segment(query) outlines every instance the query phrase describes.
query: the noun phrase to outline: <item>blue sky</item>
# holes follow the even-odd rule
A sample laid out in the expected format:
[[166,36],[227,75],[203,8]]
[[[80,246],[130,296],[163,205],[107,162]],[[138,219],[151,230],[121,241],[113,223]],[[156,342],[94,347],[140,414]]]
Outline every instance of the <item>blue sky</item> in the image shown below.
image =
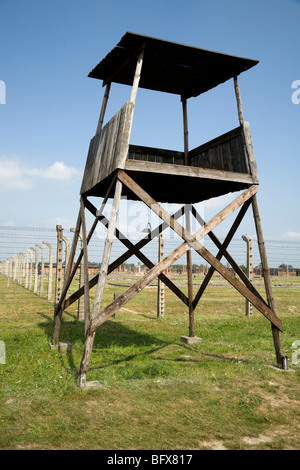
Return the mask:
[[[299,28],[300,2],[295,0],[187,0],[183,1],[151,0],[104,1],[98,0],[0,0],[1,31],[0,78],[2,85],[0,96],[0,179],[1,202],[0,225],[53,227],[60,222],[66,229],[75,224],[79,207],[79,192],[90,139],[95,134],[103,93],[102,82],[87,77],[88,73],[117,43],[127,30],[193,46],[260,60],[258,65],[240,76],[239,81],[245,120],[250,122],[260,179],[258,199],[265,239],[300,241],[299,194],[299,155],[300,91]],[[139,89],[137,99],[131,143],[183,150],[183,139],[181,105],[179,97]],[[231,81],[188,102],[190,148],[195,147],[237,126],[238,122],[233,86]],[[130,96],[130,88],[112,84],[106,119],[110,118]],[[204,215],[207,220],[223,207],[218,201],[210,201],[204,208]],[[246,219],[242,233],[255,234],[251,214]],[[219,235],[226,235],[227,228],[225,223]],[[136,213],[131,209],[131,218]]]

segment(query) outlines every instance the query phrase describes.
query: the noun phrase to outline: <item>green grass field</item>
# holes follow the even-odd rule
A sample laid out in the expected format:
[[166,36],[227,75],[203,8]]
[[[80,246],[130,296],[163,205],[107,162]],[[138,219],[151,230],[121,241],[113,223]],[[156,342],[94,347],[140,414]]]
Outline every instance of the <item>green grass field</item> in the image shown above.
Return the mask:
[[[156,285],[147,288],[121,309],[117,318],[113,318],[97,329],[88,377],[88,381],[100,381],[101,387],[97,389],[81,389],[78,385],[78,372],[84,345],[83,324],[76,319],[77,303],[64,313],[59,341],[72,343],[71,352],[65,353],[49,350],[53,332],[53,304],[20,286],[15,294],[12,284],[7,287],[5,278],[0,276],[0,303],[1,341],[5,343],[6,359],[0,366],[1,395],[0,420],[0,449],[49,449],[172,450],[181,449],[278,450],[299,449],[299,387],[300,367],[292,363],[293,343],[300,340],[300,278],[272,278],[278,315],[283,323],[282,346],[289,359],[290,371],[281,371],[273,367],[275,357],[270,322],[254,309],[253,317],[245,317],[245,300],[219,277],[213,278],[196,310],[196,335],[202,338],[202,343],[191,345],[184,344],[179,337],[188,334],[188,309],[166,288],[165,320],[156,319]],[[111,275],[105,290],[104,305],[112,301],[114,292],[123,292],[127,287],[113,284],[129,284],[131,280]],[[264,295],[262,279],[254,279],[258,290]],[[202,278],[196,277],[195,286],[200,284]],[[182,284],[181,277],[177,276],[176,282]]]

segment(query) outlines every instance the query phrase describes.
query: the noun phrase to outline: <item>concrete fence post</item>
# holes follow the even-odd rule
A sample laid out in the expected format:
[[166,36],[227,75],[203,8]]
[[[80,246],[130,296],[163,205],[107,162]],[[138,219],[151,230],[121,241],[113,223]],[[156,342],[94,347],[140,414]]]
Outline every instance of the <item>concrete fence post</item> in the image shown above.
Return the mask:
[[41,249],[41,269],[40,286],[40,294],[38,295],[42,296],[43,295],[44,285],[44,248],[43,246],[39,244],[36,244],[34,245]]
[[56,266],[56,273],[55,294],[55,308],[57,304],[58,303],[61,296],[62,284],[62,241],[63,241],[62,237],[62,233],[63,229],[61,225],[57,225],[56,227],[57,233],[57,245]]
[[62,236],[62,238],[66,245],[65,258],[64,276],[64,280],[65,278],[66,272],[69,258],[70,248],[70,244],[68,239],[64,236]]
[[28,252],[30,256],[29,269],[29,276],[28,285],[28,289],[31,290],[32,286],[32,267],[33,255],[32,250],[31,252],[28,248],[27,251]]
[[46,241],[41,242],[49,247],[49,267],[48,280],[48,284],[47,299],[50,300],[51,300],[52,296],[52,286],[53,268],[53,249],[52,245],[48,242]]
[[[78,306],[77,319],[80,321],[85,319],[84,302],[84,296],[80,296],[78,300]],[[79,283],[79,288],[83,286],[84,286],[84,268],[85,258],[83,254],[80,264]],[[81,242],[81,250],[83,250],[83,245],[82,234],[81,232],[78,234]],[[70,231],[74,233],[75,232],[75,228],[70,228]]]
[[23,255],[20,253],[18,253],[18,284],[21,285],[23,284]]
[[21,255],[17,254],[17,271],[16,276],[17,284],[20,284],[20,273],[21,269],[20,262],[20,256]]
[[13,264],[13,281],[17,280],[17,274],[18,264],[18,260],[17,255],[14,255],[13,258],[14,259]]
[[6,259],[7,267],[7,287],[11,286],[10,285],[10,281],[12,270],[12,260],[10,257],[7,261]]
[[35,263],[34,280],[34,287],[33,292],[36,293],[37,293],[38,277],[38,250],[35,248],[31,247],[30,249],[35,252]]
[[[158,281],[157,302],[157,317],[162,319],[164,318],[165,308],[165,293],[164,284],[158,277]],[[164,243],[163,236],[160,232],[158,240],[158,262],[162,261],[164,257]]]
[[[253,276],[253,272],[252,253],[252,240],[246,235],[242,235],[242,239],[246,242],[247,246],[247,256],[246,267],[247,271],[246,274],[249,280],[251,281]],[[253,315],[253,307],[251,303],[246,299],[246,305],[245,316],[249,316]]]
[[27,290],[28,288],[28,280],[29,270],[29,266],[28,257],[29,259],[28,253],[24,251],[24,256],[26,257],[25,266],[25,283],[24,285]]

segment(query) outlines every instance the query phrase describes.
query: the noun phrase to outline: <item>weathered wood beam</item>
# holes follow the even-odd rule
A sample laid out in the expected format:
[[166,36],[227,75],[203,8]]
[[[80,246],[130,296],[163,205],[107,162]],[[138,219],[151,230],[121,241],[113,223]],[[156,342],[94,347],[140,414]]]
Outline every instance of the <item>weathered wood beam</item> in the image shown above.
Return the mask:
[[237,76],[235,76],[234,79],[234,85],[236,98],[237,102],[238,114],[240,125],[242,126],[244,122],[244,118],[243,115],[241,98],[240,93]]
[[267,306],[268,306],[267,302],[266,302],[257,290],[253,285],[247,276],[228,252],[223,247],[220,241],[219,241],[212,233],[208,235],[210,236],[212,240],[222,253],[223,255],[241,279],[250,291],[255,295]]
[[[209,180],[240,183],[252,185],[253,183],[253,179],[251,175],[244,173],[211,169],[167,163],[163,163],[163,169],[164,173],[176,176],[183,176],[201,178]],[[125,165],[125,170],[144,172],[157,173],[161,174],[162,170],[162,164],[157,162],[126,160]]]
[[[273,294],[269,268],[263,234],[262,228],[256,196],[253,196],[252,201],[252,205],[253,213],[256,229],[259,249],[261,260],[266,293],[268,302],[270,307],[276,316],[276,309],[275,302]],[[278,325],[272,323],[272,332],[274,345],[276,354],[277,362],[279,368],[283,368],[283,360],[284,354],[282,348],[280,339],[279,330],[281,330]]]
[[136,97],[140,79],[141,75],[142,68],[144,55],[144,47],[142,47],[142,48],[138,54],[137,61],[133,83],[130,98],[130,102],[134,104],[135,104]]
[[282,332],[282,324],[280,320],[274,312],[252,292],[239,280],[224,266],[220,262],[217,258],[212,255],[200,242],[195,242],[193,248],[210,264],[234,287],[248,300],[274,325]]
[[87,261],[84,264],[84,309],[85,329],[85,333],[86,333],[88,325],[90,318],[90,309],[89,288],[89,284],[88,261],[88,252],[87,243],[86,228],[85,213],[85,209],[83,197],[81,197],[80,204],[81,209],[82,231],[82,239],[84,259]]
[[[243,218],[251,202],[249,200],[244,203],[237,216],[223,243],[223,247],[226,249],[233,237]],[[215,267],[211,266],[194,299],[194,308],[195,308],[204,292],[204,291],[208,284],[212,276],[215,271]],[[221,260],[223,252],[219,251],[216,257],[219,260]]]
[[[192,261],[191,248],[187,252],[187,276],[188,282],[189,318],[189,336],[194,338],[195,334],[194,319],[193,294],[192,268]],[[188,130],[187,102],[186,97],[182,96],[181,99],[182,103],[183,119],[184,141],[184,165],[189,166],[189,153]],[[186,228],[189,233],[191,230],[190,211],[186,209],[185,216]]]
[[[242,208],[240,213],[237,218],[223,244],[221,243],[212,231],[208,235],[215,244],[219,249],[216,259],[221,260],[223,255],[236,272],[247,287],[252,292],[263,302],[267,305],[265,301],[258,291],[257,291],[248,278],[235,261],[227,251],[226,249],[229,244],[245,213],[251,203],[251,200],[248,200]],[[200,299],[205,289],[215,270],[214,266],[211,266],[203,282],[200,287],[198,292],[194,300],[194,306],[196,306]],[[203,226],[205,223],[194,207],[192,209],[192,213]]]
[[91,353],[94,341],[95,331],[91,331],[91,323],[98,314],[101,304],[108,271],[109,262],[114,236],[120,201],[122,189],[122,182],[118,179],[116,180],[114,197],[105,244],[103,254],[95,296],[86,334],[85,346],[81,362],[79,374],[80,386],[84,387],[86,383],[86,376],[89,365]]
[[97,127],[96,132],[96,134],[100,132],[102,128],[103,123],[106,109],[109,96],[110,89],[111,85],[111,82],[110,82],[108,83],[107,83],[104,95],[101,109]]

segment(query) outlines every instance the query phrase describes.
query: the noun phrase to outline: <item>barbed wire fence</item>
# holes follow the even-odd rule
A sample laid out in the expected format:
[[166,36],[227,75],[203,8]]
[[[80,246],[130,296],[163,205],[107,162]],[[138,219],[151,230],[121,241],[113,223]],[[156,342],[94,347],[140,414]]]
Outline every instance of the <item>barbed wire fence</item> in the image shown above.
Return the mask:
[[[0,225],[0,272],[6,277],[8,286],[12,282],[22,285],[40,296],[45,296],[51,301],[55,301],[55,285],[53,288],[51,276],[55,277],[57,262],[57,227],[50,228],[42,227],[21,227]],[[300,259],[300,241],[265,240],[271,274],[290,274],[299,275]],[[89,265],[96,270],[100,266],[105,240],[102,231],[96,232],[88,246]],[[245,266],[247,249],[245,241],[241,238],[233,238],[229,247],[230,253],[239,266]],[[63,229],[63,243],[62,264],[64,270],[73,237],[72,229]],[[156,237],[141,251],[155,263],[158,259],[158,238]],[[123,254],[126,249],[120,240],[115,239],[111,255],[111,262]],[[252,239],[252,261],[254,269],[260,265],[260,258],[258,245],[256,239]],[[164,255],[166,256],[178,246],[178,239],[167,237],[164,242]],[[216,256],[218,250],[208,236],[202,242],[211,253]],[[207,266],[206,261],[194,252],[191,259],[194,265],[200,267]],[[136,256],[132,256],[125,262],[131,267],[133,273],[140,262]],[[176,263],[177,268],[186,264],[186,257],[181,257]],[[78,243],[75,259],[79,256],[80,249],[80,243]],[[43,289],[48,276],[48,289]],[[285,266],[280,271],[276,268],[280,266]],[[137,239],[131,242],[137,243]],[[227,264],[223,257],[223,263]]]

